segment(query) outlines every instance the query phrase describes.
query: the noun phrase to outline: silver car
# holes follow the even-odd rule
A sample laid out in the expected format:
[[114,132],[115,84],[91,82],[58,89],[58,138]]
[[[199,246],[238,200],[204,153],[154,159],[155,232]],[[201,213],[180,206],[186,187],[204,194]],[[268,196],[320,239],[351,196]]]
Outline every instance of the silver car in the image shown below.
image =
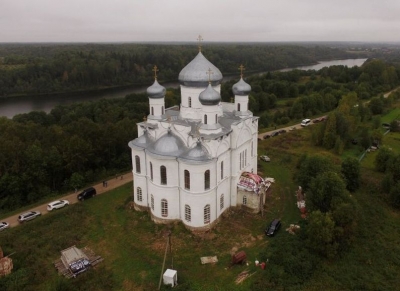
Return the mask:
[[1,231],[9,227],[9,223],[5,222],[0,222],[0,231]]
[[49,211],[53,211],[51,210],[56,209],[63,208],[65,206],[69,205],[69,201],[67,200],[57,200],[52,202],[47,205],[47,210]]
[[18,216],[18,221],[21,223],[31,220],[41,215],[42,214],[38,211],[30,211],[25,213],[24,213]]

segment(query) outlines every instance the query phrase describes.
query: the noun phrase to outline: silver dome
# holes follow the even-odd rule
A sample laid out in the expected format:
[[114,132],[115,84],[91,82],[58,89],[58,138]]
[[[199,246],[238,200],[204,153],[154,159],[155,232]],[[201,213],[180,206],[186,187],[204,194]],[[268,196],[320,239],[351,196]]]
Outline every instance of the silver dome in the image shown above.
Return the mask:
[[133,145],[134,146],[142,148],[145,148],[149,146],[153,141],[148,134],[147,130],[145,130],[143,134],[139,137],[133,140],[129,143],[129,146]]
[[177,157],[183,152],[187,149],[187,148],[183,142],[180,138],[176,136],[169,130],[168,133],[163,136],[156,141],[153,145],[148,148],[148,151],[154,154],[166,156],[172,156]]
[[180,156],[180,158],[185,160],[192,161],[206,161],[211,160],[211,157],[209,153],[205,147],[200,143],[202,142],[197,142],[197,143],[195,147],[190,149]]
[[[217,85],[221,83],[223,76],[219,69],[206,59],[200,51],[197,56],[187,65],[182,69],[179,75],[179,80],[180,84],[191,87],[206,87],[210,80],[213,86]],[[208,70],[213,71],[209,78]]]
[[165,87],[161,86],[156,79],[153,84],[149,87],[147,89],[147,93],[149,98],[157,99],[158,98],[164,98],[166,91]]
[[251,89],[251,86],[244,81],[242,77],[237,83],[233,85],[232,90],[234,94],[235,95],[242,96],[246,96],[250,93]]
[[203,91],[201,92],[199,96],[199,100],[202,105],[218,105],[221,99],[220,94],[214,89],[213,88],[211,84],[209,84],[207,88]]

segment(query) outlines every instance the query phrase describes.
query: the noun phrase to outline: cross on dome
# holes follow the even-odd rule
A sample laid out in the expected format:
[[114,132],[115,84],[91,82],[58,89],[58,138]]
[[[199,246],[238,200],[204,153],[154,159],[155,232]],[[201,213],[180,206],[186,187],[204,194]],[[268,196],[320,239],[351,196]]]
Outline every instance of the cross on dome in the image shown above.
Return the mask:
[[152,70],[154,73],[154,77],[156,81],[157,79],[157,72],[159,71],[156,65],[155,65]]
[[207,72],[209,81],[210,84],[211,82],[211,74],[214,74],[212,70],[211,69],[210,67]]
[[239,67],[240,72],[242,73],[240,75],[242,79],[243,77],[243,72],[245,69],[245,67],[241,64]]
[[201,41],[203,41],[203,39],[201,35],[199,35],[197,39],[198,41],[199,52],[201,52]]

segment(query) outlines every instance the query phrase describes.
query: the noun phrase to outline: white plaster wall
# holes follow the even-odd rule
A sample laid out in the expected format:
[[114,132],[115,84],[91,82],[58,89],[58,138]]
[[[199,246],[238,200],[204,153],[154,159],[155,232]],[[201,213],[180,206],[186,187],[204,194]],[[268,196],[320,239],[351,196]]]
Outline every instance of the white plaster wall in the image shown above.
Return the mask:
[[[147,179],[147,177],[134,175],[133,185],[134,193],[134,202],[138,205],[145,207],[146,207],[149,205],[148,198]],[[137,198],[137,189],[139,186],[142,190],[142,201],[138,201]]]
[[[147,155],[147,165],[148,169],[147,174],[150,180],[151,175],[150,174],[150,162],[152,162],[153,170],[153,180],[152,182],[153,184],[161,186],[165,188],[168,187],[178,187],[179,185],[178,167],[178,163],[176,159],[157,159],[156,157],[149,155]],[[167,185],[161,185],[161,180],[160,169],[161,165],[166,167],[167,181]]]
[[[180,219],[180,210],[179,203],[180,205],[179,193],[179,189],[176,187],[165,187],[156,185],[150,182],[148,190],[149,194],[149,206],[152,214],[158,218],[168,220]],[[161,214],[161,199],[166,199],[168,203],[168,216],[164,218]],[[151,207],[151,194],[154,198],[154,211]]]
[[[193,119],[198,119],[202,116],[201,111],[202,105],[199,100],[199,97],[200,93],[206,89],[206,87],[200,88],[193,87],[189,87],[181,85],[180,87],[181,89],[181,98],[180,115],[182,118]],[[218,85],[213,87],[216,91],[220,93],[221,91],[221,85]],[[192,105],[189,109],[188,99],[190,96],[192,101],[191,104]]]
[[157,116],[159,117],[163,115],[162,110],[162,108],[163,106],[165,111],[165,105],[164,98],[160,98],[152,99],[154,98],[149,98],[149,111],[150,113],[149,118],[151,118],[151,109],[153,106],[154,110],[154,115],[152,116]]
[[246,112],[248,109],[248,96],[243,96],[235,95],[235,109],[236,111],[238,107],[237,105],[239,102],[240,106],[240,112]]
[[[194,194],[181,189],[181,218],[183,223],[189,226],[194,227],[201,227],[209,225],[204,223],[204,207],[208,204],[210,204],[210,223],[216,220],[216,193],[215,189],[207,192],[200,195]],[[185,221],[185,206],[187,203],[191,208],[191,222]]]
[[190,192],[194,194],[203,194],[204,192],[210,190],[205,190],[204,175],[206,170],[210,170],[210,189],[216,188],[216,163],[213,159],[212,161],[206,164],[187,164],[183,162],[180,162],[179,171],[179,175],[180,187],[186,191],[184,181],[184,171],[187,170],[190,172]]

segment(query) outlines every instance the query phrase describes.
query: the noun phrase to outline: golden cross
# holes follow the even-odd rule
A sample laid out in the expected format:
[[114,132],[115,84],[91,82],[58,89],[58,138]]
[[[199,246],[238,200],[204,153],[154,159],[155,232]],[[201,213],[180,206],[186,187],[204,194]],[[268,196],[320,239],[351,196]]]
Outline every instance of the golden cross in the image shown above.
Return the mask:
[[211,83],[211,74],[213,74],[212,70],[209,68],[207,72],[207,74],[209,75],[209,79],[208,77],[209,80],[209,83]]
[[197,39],[198,41],[199,52],[201,52],[201,41],[203,41],[203,39],[201,35],[199,35]]
[[157,71],[159,71],[156,65],[155,65],[152,70],[154,73],[154,77],[156,81],[157,79]]
[[242,79],[243,77],[243,72],[245,69],[243,65],[241,64],[239,68],[239,69],[241,72],[240,76],[241,76]]

